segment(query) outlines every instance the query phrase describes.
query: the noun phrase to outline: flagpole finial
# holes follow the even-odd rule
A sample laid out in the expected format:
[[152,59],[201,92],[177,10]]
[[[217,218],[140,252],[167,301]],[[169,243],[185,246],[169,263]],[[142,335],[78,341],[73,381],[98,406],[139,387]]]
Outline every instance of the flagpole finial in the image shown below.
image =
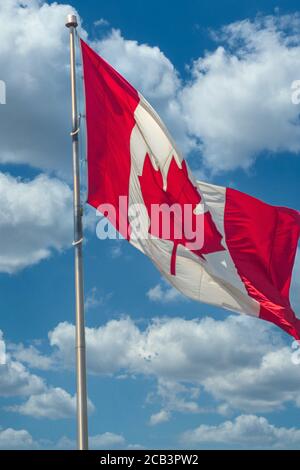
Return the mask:
[[66,27],[71,28],[69,27],[73,27],[76,28],[78,25],[77,19],[76,15],[72,14],[70,14],[67,16]]

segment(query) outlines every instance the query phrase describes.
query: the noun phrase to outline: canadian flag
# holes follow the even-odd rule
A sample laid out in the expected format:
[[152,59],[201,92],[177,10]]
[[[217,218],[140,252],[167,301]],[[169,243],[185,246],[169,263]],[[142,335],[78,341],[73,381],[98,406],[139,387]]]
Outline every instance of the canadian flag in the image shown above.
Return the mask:
[[[185,295],[193,299],[264,319],[276,324],[296,339],[300,339],[300,322],[292,310],[289,298],[289,290],[300,230],[300,213],[292,209],[272,206],[234,189],[220,187],[195,180],[163,123],[155,111],[136,89],[81,39],[85,87],[87,135],[88,185],[88,203],[103,212],[126,239],[150,258],[169,282]],[[169,230],[165,230],[160,221],[169,215]],[[160,208],[159,217],[153,220],[152,207]],[[139,213],[137,231],[135,207],[143,208]],[[116,209],[114,219],[106,208],[110,206]],[[195,238],[200,238],[202,243],[197,243]],[[169,211],[174,206],[177,210]]]

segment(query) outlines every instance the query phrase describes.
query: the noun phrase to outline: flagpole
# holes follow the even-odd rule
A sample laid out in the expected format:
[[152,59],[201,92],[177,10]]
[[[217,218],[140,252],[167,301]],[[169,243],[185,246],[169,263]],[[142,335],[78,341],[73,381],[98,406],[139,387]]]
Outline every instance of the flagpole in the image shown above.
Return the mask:
[[73,167],[73,182],[74,186],[73,195],[74,217],[74,237],[75,267],[75,292],[76,314],[76,365],[77,387],[77,445],[79,450],[88,450],[88,427],[87,404],[86,369],[85,323],[84,320],[84,302],[83,279],[83,256],[82,252],[83,234],[82,216],[83,214],[80,197],[80,175],[79,152],[79,119],[77,109],[76,79],[75,40],[75,32],[78,25],[76,15],[68,15],[66,25],[70,33],[70,65],[71,85],[72,107],[72,129]]

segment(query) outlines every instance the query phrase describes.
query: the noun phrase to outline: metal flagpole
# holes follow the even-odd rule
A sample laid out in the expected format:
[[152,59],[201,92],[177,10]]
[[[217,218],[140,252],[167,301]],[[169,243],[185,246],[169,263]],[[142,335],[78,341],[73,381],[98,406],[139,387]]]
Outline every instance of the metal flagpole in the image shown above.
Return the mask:
[[80,197],[80,178],[79,155],[79,118],[77,110],[76,81],[75,40],[75,32],[78,25],[76,15],[68,15],[66,25],[70,32],[70,48],[71,82],[72,108],[72,129],[73,165],[73,175],[74,189],[73,194],[74,216],[74,237],[75,265],[75,290],[76,312],[76,363],[77,385],[77,443],[79,450],[88,450],[88,428],[87,405],[86,374],[86,358],[85,335],[84,312],[83,273],[83,260],[82,253],[83,233],[82,218],[83,212]]

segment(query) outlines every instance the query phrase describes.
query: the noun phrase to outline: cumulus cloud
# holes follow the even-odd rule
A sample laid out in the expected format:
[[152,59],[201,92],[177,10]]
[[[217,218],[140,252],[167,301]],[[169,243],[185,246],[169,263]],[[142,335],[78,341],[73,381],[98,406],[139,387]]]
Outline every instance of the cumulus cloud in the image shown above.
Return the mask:
[[182,83],[176,70],[171,62],[157,46],[152,47],[146,44],[139,44],[137,41],[125,39],[119,30],[112,29],[109,35],[100,41],[94,42],[95,49],[135,86],[151,103],[161,115],[169,127],[177,143],[182,150],[187,153],[194,147],[194,139],[189,136],[185,122],[182,118],[182,108],[179,96],[182,87]]
[[300,128],[298,124],[299,107],[291,103],[291,83],[300,76],[300,39],[299,34],[300,16],[296,14],[282,17],[260,17],[253,21],[245,20],[231,24],[223,28],[222,33],[216,36],[216,40],[223,43],[213,51],[196,60],[191,68],[192,81],[182,89],[181,99],[189,131],[199,139],[199,149],[202,153],[204,164],[213,171],[228,170],[240,167],[248,168],[260,152],[267,151],[272,153],[283,151],[299,153],[300,147]]
[[170,303],[175,302],[181,300],[187,300],[186,298],[182,296],[180,292],[174,288],[170,286],[166,286],[161,284],[158,284],[151,288],[147,291],[146,295],[150,301],[164,303]]
[[3,429],[0,428],[0,449],[5,450],[16,450],[33,449],[37,448],[37,444],[32,437],[30,433],[26,430],[16,430],[11,428]]
[[[102,56],[110,60],[111,64],[127,77],[129,81],[134,82],[136,87],[141,90],[151,99],[161,99],[168,100],[173,97],[180,84],[175,68],[169,60],[158,47],[152,47],[146,44],[140,44],[136,41],[124,39],[119,30],[113,29],[107,37],[95,44]],[[137,70],[144,70],[143,74],[138,75]]]
[[[126,439],[122,435],[111,432],[106,432],[102,434],[93,435],[89,437],[89,448],[94,450],[109,449],[127,449],[135,447],[126,444]],[[68,437],[64,436],[58,442],[55,446],[56,449],[63,449],[63,450],[76,448],[76,442]]]
[[[73,418],[76,413],[76,396],[72,396],[64,390],[58,387],[54,388],[50,388],[42,393],[33,395],[23,404],[6,407],[8,411],[16,412],[20,414],[37,418],[45,418],[53,420],[69,418]],[[93,412],[95,408],[89,399],[89,412]]]
[[[216,39],[221,46],[201,57],[191,67],[191,80],[184,84],[172,64],[159,48],[126,40],[118,30],[111,30],[104,39],[93,42],[94,47],[115,66],[146,96],[162,115],[178,143],[186,153],[196,148],[201,152],[205,166],[216,171],[249,167],[260,151],[298,153],[300,148],[298,118],[299,108],[291,103],[291,82],[300,75],[299,32],[300,21],[298,15],[271,17],[235,23],[224,28]],[[290,401],[298,405],[299,371],[289,360],[289,350],[271,340],[269,327],[255,322],[255,338],[252,333],[255,319],[239,319],[230,316],[223,323],[210,319],[188,321],[177,319],[156,321],[143,331],[129,319],[112,321],[101,327],[87,329],[90,372],[97,374],[113,374],[121,371],[151,375],[163,382],[188,383],[197,388],[201,385],[218,400],[224,400],[234,408],[270,410]],[[69,117],[68,37],[62,20],[73,8],[55,3],[51,5],[38,1],[9,0],[1,3],[0,59],[1,77],[7,83],[7,105],[0,108],[2,114],[0,163],[23,163],[47,170],[55,170],[66,177],[70,175]],[[0,173],[1,190],[0,219],[3,250],[0,254],[0,271],[11,273],[49,257],[53,250],[60,250],[71,243],[71,192],[67,185],[57,179],[43,175],[31,181],[22,181]],[[32,375],[16,357],[0,370],[0,392],[9,397],[18,390],[18,394],[46,393],[42,379]],[[68,366],[73,366],[73,348],[74,326],[63,322],[49,334],[50,341]],[[27,362],[47,369],[47,364],[32,350],[26,350]],[[173,294],[159,286],[153,294],[169,301]],[[192,396],[184,398],[184,403],[197,403]]]
[[98,291],[100,290],[96,287],[94,287],[89,291],[88,291],[86,296],[85,303],[85,307],[86,311],[102,306],[112,297],[112,293],[107,293],[105,294]]
[[[132,321],[126,318],[119,321],[115,320],[109,322],[105,326],[98,328],[86,328],[86,341],[88,345],[88,352],[87,354],[91,373],[110,374],[118,371],[123,368],[127,369],[132,355],[134,360],[135,351],[131,350],[136,341],[137,347],[140,339],[140,334],[139,330]],[[67,322],[62,322],[55,329],[49,332],[50,345],[57,348],[57,355],[62,358],[66,366],[73,367],[74,361],[74,338],[75,332],[74,325]],[[100,359],[99,354],[100,350],[103,354]]]
[[151,416],[149,422],[150,425],[153,426],[166,422],[170,420],[170,413],[166,410],[163,409],[158,412],[152,415]]
[[[0,60],[1,78],[7,85],[7,104],[0,108],[2,114],[0,134],[1,143],[0,163],[21,163],[52,172],[69,179],[71,174],[70,119],[69,49],[68,33],[63,22],[67,14],[74,11],[73,7],[56,3],[49,4],[42,1],[8,0],[0,4],[0,15],[3,26],[0,33]],[[0,272],[12,273],[49,257],[53,249],[58,250],[70,245],[72,229],[71,191],[59,180],[42,175],[31,182],[23,182],[0,173],[1,205],[0,209],[2,241],[0,256]],[[179,85],[177,74],[172,64],[159,49],[125,40],[119,31],[111,30],[103,40],[93,45],[113,62],[122,59],[117,65],[126,76],[138,85],[149,98],[156,97],[160,106],[175,124],[179,121],[170,109],[175,106],[175,95]],[[141,81],[141,72],[147,69],[147,80]],[[87,33],[81,28],[81,36],[87,38]],[[185,132],[178,128],[185,141]]]
[[[264,354],[260,362],[253,367],[246,367],[239,371],[233,371],[229,372],[223,376],[207,378],[205,385],[207,390],[211,392],[215,397],[225,399],[232,407],[248,411],[271,411],[275,409],[281,409],[287,403],[292,402],[298,406],[300,405],[299,397],[297,391],[299,386],[300,374],[299,366],[296,366],[291,359],[291,351],[287,346]],[[235,386],[230,382],[234,380],[239,380]]]
[[72,192],[66,184],[56,178],[51,178],[45,175],[41,175],[32,180],[21,180],[0,172],[0,223],[1,237],[0,260],[0,272],[13,273],[27,266],[33,265],[50,256],[53,250],[60,251],[65,247],[71,246],[72,238]]
[[[112,320],[97,328],[86,328],[86,333],[90,371],[98,374],[112,373],[123,368],[129,369],[133,372],[142,372],[159,374],[167,379],[192,379],[196,376],[201,377],[204,372],[203,365],[199,359],[206,354],[207,371],[216,371],[216,363],[219,371],[223,371],[225,366],[238,367],[254,364],[260,359],[262,354],[268,351],[270,343],[268,340],[269,326],[264,322],[248,317],[229,316],[225,321],[219,321],[207,317],[197,320],[188,321],[180,318],[167,319],[156,319],[144,330],[140,329],[128,316],[117,320]],[[57,347],[66,364],[73,365],[73,349],[74,325],[64,321],[49,333],[50,344]],[[255,337],[246,334],[252,331],[254,323],[257,330]],[[240,339],[243,331],[248,338],[245,345]],[[253,352],[249,358],[250,347]],[[197,361],[192,359],[196,357]]]
[[[253,21],[247,20],[226,26],[216,36],[216,49],[197,59],[190,67],[190,80],[184,82],[170,61],[159,48],[124,38],[119,30],[111,29],[100,39],[92,41],[92,45],[147,97],[162,116],[182,150],[187,154],[192,150],[199,150],[205,167],[215,171],[249,167],[259,153],[263,151],[276,152],[281,151],[300,152],[300,132],[298,124],[299,106],[291,103],[291,84],[300,74],[300,40],[299,36],[300,16],[296,14],[282,17],[261,17]],[[71,167],[69,129],[70,117],[68,36],[64,23],[65,16],[74,10],[71,6],[54,3],[50,5],[41,1],[10,0],[0,4],[0,14],[3,26],[0,33],[0,60],[1,78],[7,84],[7,104],[0,108],[2,114],[0,163],[23,163],[70,178]],[[59,250],[70,243],[71,215],[71,193],[68,187],[56,179],[43,175],[29,182],[23,182],[0,173],[1,202],[1,231],[4,235],[3,249],[0,253],[0,271],[11,273],[49,257],[53,250]],[[170,291],[161,298],[170,299],[174,293]],[[81,27],[81,35],[87,40],[88,34]],[[159,286],[152,295],[161,294]],[[118,248],[112,255],[119,255]]]
[[[70,145],[70,113],[69,52],[68,32],[63,23],[68,13],[76,11],[72,6],[55,3],[49,4],[42,1],[31,1],[11,0],[0,3],[0,14],[3,26],[0,33],[0,59],[1,79],[7,84],[7,105],[0,108],[2,115],[0,134],[1,144],[0,163],[26,163],[38,168],[57,171],[65,177],[70,177],[71,164]],[[158,47],[153,47],[130,40],[126,40],[118,30],[112,29],[102,40],[94,41],[92,45],[151,100],[169,124],[178,141],[187,151],[190,147],[190,139],[187,135],[184,123],[180,119],[180,105],[177,95],[180,88],[180,81],[173,65]],[[80,27],[81,36],[87,39],[87,33]],[[107,22],[98,19],[97,25],[103,26]],[[81,112],[85,108],[81,102]]]
[[241,448],[244,449],[295,449],[299,448],[300,440],[300,429],[292,428],[277,427],[273,425],[265,418],[252,415],[242,415],[237,417],[234,421],[227,421],[217,425],[202,425],[195,429],[186,431],[181,437],[182,442],[190,447],[201,446],[209,444],[214,444],[214,448],[218,448],[219,445],[237,449]]
[[216,42],[216,48],[195,60],[189,69],[190,78],[186,83],[182,80],[172,64],[159,48],[150,46],[125,39],[119,30],[112,30],[110,34],[100,41],[94,43],[95,48],[144,94],[162,116],[180,147],[187,154],[192,150],[197,151],[205,167],[216,172],[240,168],[247,169],[261,152],[277,153],[285,151],[298,154],[300,150],[300,132],[298,124],[299,106],[293,104],[291,85],[300,75],[300,39],[299,35],[300,17],[297,13],[295,15],[259,17],[252,21],[246,20],[227,25],[214,35]]
[[[23,344],[10,344],[7,348],[6,360],[5,364],[0,365],[0,397],[27,397],[26,401],[20,404],[5,406],[5,410],[36,418],[60,419],[74,417],[76,410],[76,396],[72,396],[62,388],[48,386],[45,380],[41,377],[32,373],[28,367],[32,367],[43,370],[53,369],[54,361],[52,356],[43,356],[39,353],[38,349],[32,346],[24,348]],[[95,408],[92,402],[88,399],[89,412],[93,412]],[[5,343],[2,339],[2,333],[0,330],[0,339]]]
[[163,405],[163,411],[167,412],[167,416],[171,417],[171,413],[175,412],[188,413],[200,413],[204,410],[199,407],[198,399],[200,394],[200,387],[187,386],[180,382],[175,380],[170,380],[162,378],[159,378],[158,381],[156,394]]
[[99,27],[104,26],[108,26],[109,24],[109,23],[106,19],[102,18],[99,19],[95,21],[94,22],[94,26]]
[[[103,38],[90,42],[99,52],[145,95],[162,116],[180,147],[187,154],[192,150],[198,150],[206,167],[215,171],[228,170],[239,167],[248,168],[261,151],[275,152],[286,151],[299,154],[300,146],[298,119],[299,107],[291,103],[291,83],[300,77],[300,40],[299,35],[300,15],[258,17],[254,21],[246,20],[228,25],[215,34],[216,48],[198,58],[190,67],[189,81],[183,81],[171,62],[159,48],[124,38],[118,29],[110,29]],[[71,6],[54,3],[50,5],[44,2],[12,0],[1,3],[0,11],[3,27],[0,34],[0,67],[7,86],[7,105],[1,108],[3,116],[0,134],[1,141],[0,162],[18,162],[49,170],[56,170],[65,175],[70,175],[71,164],[69,138],[70,108],[68,66],[69,62],[67,31],[63,23],[66,15],[74,10]],[[87,33],[81,28],[82,37],[88,38]]]
[[105,433],[97,435],[91,436],[89,441],[90,443],[90,447],[93,449],[104,449],[119,448],[120,446],[123,448],[125,444],[125,438],[121,435],[109,432],[105,432]]
[[0,162],[5,163],[24,163],[43,169],[58,170],[67,175],[71,168],[70,143],[70,92],[68,70],[68,41],[67,30],[64,25],[64,21],[67,15],[74,10],[71,6],[54,3],[50,5],[41,1],[6,0],[1,2],[0,9],[0,15],[3,26],[0,33],[0,59],[1,79],[5,81],[7,89],[7,104],[1,107],[1,122],[0,137],[1,141]]
[[[48,450],[52,449],[59,450],[67,450],[76,449],[76,441],[65,436],[60,438],[57,442],[41,439],[34,439],[30,433],[26,429],[17,430],[12,428],[2,429],[0,427],[0,450],[28,450],[32,449],[37,450]],[[110,432],[106,432],[102,434],[89,436],[89,444],[90,448],[95,450],[102,449],[109,449],[142,448],[139,446],[131,445],[126,444],[126,440],[122,435]]]
[[175,380],[170,380],[158,377],[157,384],[157,388],[155,392],[148,395],[147,400],[148,403],[154,403],[159,402],[162,407],[160,411],[151,415],[149,422],[151,426],[157,425],[170,420],[174,413],[189,413],[196,414],[214,411],[209,407],[204,408],[200,407],[199,402],[200,388],[199,384],[196,386],[190,383],[185,383]]
[[36,347],[32,345],[25,347],[22,343],[16,344],[12,343],[8,345],[8,349],[12,358],[24,364],[33,369],[46,370],[52,369],[54,365],[53,362],[53,358],[50,356],[42,355]]
[[[129,317],[111,321],[98,328],[86,328],[88,367],[91,374],[100,374],[117,375],[124,372],[130,375],[142,374],[157,378],[158,382],[157,394],[165,410],[198,413],[203,411],[199,405],[198,395],[202,388],[212,396],[223,409],[237,409],[254,412],[267,412],[281,408],[289,402],[299,407],[300,368],[292,362],[291,350],[282,342],[280,335],[273,334],[274,327],[258,319],[246,317],[229,316],[223,322],[208,318],[189,321],[177,318],[155,320],[145,329],[140,329]],[[73,354],[74,326],[66,322],[60,324],[49,333],[50,344],[55,348],[55,353],[66,367],[73,367]]]
[[42,392],[45,388],[45,384],[43,379],[36,375],[31,373],[23,364],[18,361],[12,360],[7,354],[6,359],[6,364],[0,366],[0,396],[6,397],[15,396],[28,396],[33,394]]
[[[0,366],[0,396],[5,397],[28,397],[27,401],[18,405],[5,406],[5,410],[12,412],[16,412],[20,414],[37,418],[60,419],[74,417],[76,409],[76,396],[73,396],[64,390],[58,387],[48,387],[44,379],[34,374],[22,363],[11,358],[10,354],[7,354],[7,360],[6,364]],[[89,411],[93,412],[95,408],[92,402],[89,399]],[[42,366],[45,366],[43,361]]]
[[76,397],[73,397],[64,390],[60,388],[52,388],[41,394],[33,395],[23,404],[10,406],[6,408],[9,411],[16,412],[20,414],[37,418],[43,418],[56,419],[69,418],[75,416],[76,408]]

